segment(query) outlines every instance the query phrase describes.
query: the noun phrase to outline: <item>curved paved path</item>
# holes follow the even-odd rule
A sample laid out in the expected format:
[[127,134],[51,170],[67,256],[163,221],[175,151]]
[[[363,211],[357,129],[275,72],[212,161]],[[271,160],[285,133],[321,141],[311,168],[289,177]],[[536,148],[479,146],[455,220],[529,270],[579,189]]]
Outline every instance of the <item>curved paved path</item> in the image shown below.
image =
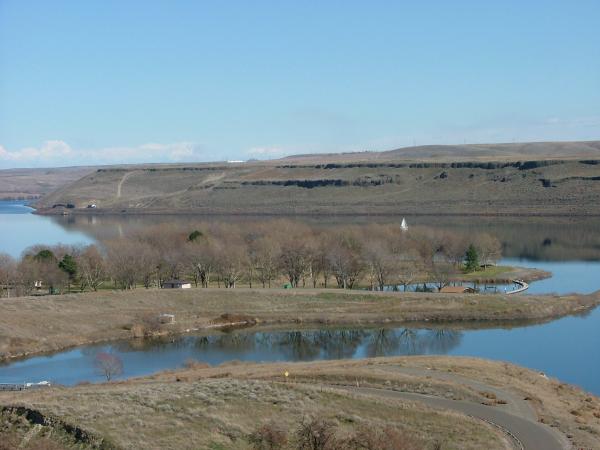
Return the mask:
[[529,402],[524,400],[522,396],[512,392],[458,374],[430,369],[424,369],[411,367],[391,366],[381,368],[386,370],[413,376],[429,378],[444,381],[461,384],[470,388],[477,392],[486,392],[493,393],[497,398],[505,401],[505,404],[498,404],[493,407],[537,423],[538,417],[535,411]]
[[435,408],[439,408],[447,410],[453,410],[491,423],[509,431],[514,437],[510,436],[516,448],[520,448],[519,442],[524,450],[561,450],[568,448],[563,441],[551,428],[544,425],[503,411],[496,408],[472,402],[455,400],[421,394],[409,393],[373,388],[350,388],[345,389],[354,392],[363,392],[387,398],[395,398],[423,403]]

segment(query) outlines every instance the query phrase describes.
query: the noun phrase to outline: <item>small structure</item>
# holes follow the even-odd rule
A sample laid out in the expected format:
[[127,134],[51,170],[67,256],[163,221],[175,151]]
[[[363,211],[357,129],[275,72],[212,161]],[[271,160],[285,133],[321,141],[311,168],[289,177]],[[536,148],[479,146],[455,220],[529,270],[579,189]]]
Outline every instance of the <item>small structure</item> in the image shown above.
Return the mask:
[[187,281],[183,280],[167,280],[162,283],[162,288],[165,289],[187,289],[191,288],[191,283]]
[[408,226],[406,221],[403,217],[400,227],[402,231],[406,231],[408,230]]
[[175,315],[173,314],[169,314],[163,313],[158,316],[158,319],[159,323],[164,324],[171,324],[175,323]]
[[477,292],[474,288],[465,286],[446,286],[441,288],[439,292],[442,293],[456,293],[454,294],[463,293],[475,293]]
[[37,290],[39,290],[43,288],[43,281],[41,280],[35,280],[34,283],[34,288]]
[[93,209],[97,208],[97,205],[94,203],[90,203],[92,204],[88,204],[87,207],[89,209]]

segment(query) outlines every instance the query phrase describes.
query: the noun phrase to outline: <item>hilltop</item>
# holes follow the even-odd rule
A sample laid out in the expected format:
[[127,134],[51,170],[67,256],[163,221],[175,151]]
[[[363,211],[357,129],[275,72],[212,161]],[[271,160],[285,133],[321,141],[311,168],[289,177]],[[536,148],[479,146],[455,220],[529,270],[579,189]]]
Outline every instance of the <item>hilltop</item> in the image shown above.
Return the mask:
[[595,207],[600,201],[600,142],[576,143],[537,143],[415,147],[376,153],[369,152],[328,155],[301,155],[263,162],[153,165],[101,168],[43,197],[36,205],[42,213],[61,213],[68,204],[70,213],[91,211],[86,206],[96,204],[95,213],[154,213],[249,214],[429,214],[591,215],[597,214]]

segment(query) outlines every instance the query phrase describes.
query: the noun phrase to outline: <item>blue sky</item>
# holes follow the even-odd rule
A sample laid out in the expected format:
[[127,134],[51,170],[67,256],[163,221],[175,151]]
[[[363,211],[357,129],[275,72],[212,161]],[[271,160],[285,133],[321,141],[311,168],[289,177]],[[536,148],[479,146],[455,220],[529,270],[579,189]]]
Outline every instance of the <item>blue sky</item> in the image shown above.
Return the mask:
[[193,161],[276,157],[295,153],[389,149],[416,144],[600,139],[600,2],[596,1],[422,1],[418,2],[288,1],[66,1],[0,0],[0,168],[130,162]]

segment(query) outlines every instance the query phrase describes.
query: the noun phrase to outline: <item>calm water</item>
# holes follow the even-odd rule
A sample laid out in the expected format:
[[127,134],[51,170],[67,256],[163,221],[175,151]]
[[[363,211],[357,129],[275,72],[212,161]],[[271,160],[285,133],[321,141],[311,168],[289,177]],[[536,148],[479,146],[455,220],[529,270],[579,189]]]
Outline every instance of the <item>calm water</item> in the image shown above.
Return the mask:
[[54,245],[59,243],[68,244],[84,244],[94,241],[91,237],[82,232],[65,228],[50,217],[39,216],[31,214],[32,210],[22,202],[14,201],[0,201],[0,252],[7,253],[14,257],[19,257],[24,249],[30,246],[41,243]]
[[[419,354],[442,354],[475,356],[511,362],[541,371],[600,395],[600,308],[584,316],[564,318],[550,323],[505,329],[453,330],[397,328],[271,332],[236,332],[211,336],[184,336],[173,341],[163,340],[120,342],[109,345],[81,347],[49,356],[34,357],[0,367],[0,382],[32,382],[48,380],[69,385],[82,381],[102,381],[94,369],[94,357],[100,350],[115,353],[122,359],[124,368],[122,377],[143,376],[162,370],[182,367],[187,358],[217,364],[230,360],[253,361],[289,361]],[[554,273],[552,278],[532,283],[528,293],[590,293],[600,289],[600,228],[597,219],[568,220],[534,219],[532,226],[506,219],[492,220],[481,219],[481,225],[473,231],[490,231],[500,236],[507,256],[503,263],[540,268]],[[121,234],[132,228],[167,220],[163,217],[43,217],[30,215],[30,209],[16,202],[0,202],[0,250],[17,256],[28,246],[37,243],[86,243],[94,239]],[[448,218],[449,228],[472,229],[478,218],[463,219],[463,225],[455,218]],[[187,217],[176,219],[184,221],[198,220]],[[509,300],[519,302],[519,295]]]
[[96,373],[94,366],[96,352],[105,351],[118,355],[123,362],[124,373],[121,378],[146,375],[163,370],[183,367],[186,360],[193,359],[214,365],[233,360],[262,362],[275,361],[307,361],[311,360],[421,354],[464,355],[507,361],[545,372],[549,375],[580,386],[600,396],[599,360],[600,336],[600,309],[585,317],[570,317],[546,324],[504,329],[463,330],[397,328],[267,332],[255,332],[241,331],[210,336],[186,336],[173,340],[153,340],[120,342],[108,345],[82,347],[53,355],[36,357],[14,363],[0,368],[0,383],[48,380],[69,385],[82,381],[102,381],[102,377]]

